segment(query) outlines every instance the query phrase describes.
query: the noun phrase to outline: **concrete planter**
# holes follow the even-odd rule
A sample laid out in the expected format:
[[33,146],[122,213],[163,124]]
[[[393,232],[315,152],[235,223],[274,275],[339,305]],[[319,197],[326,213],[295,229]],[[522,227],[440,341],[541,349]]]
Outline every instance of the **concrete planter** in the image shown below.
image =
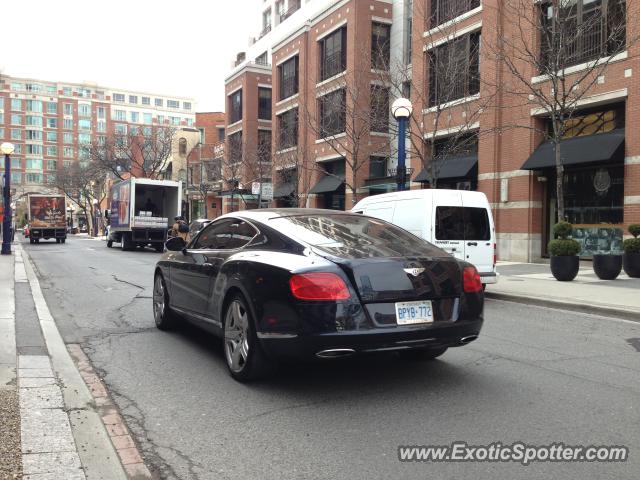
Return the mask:
[[636,278],[640,278],[640,253],[629,253],[625,252],[623,255],[623,267],[625,272],[629,277]]
[[579,257],[576,255],[570,255],[566,256],[550,256],[550,265],[553,276],[559,281],[572,281],[577,275],[579,268]]
[[622,269],[622,255],[606,254],[593,254],[593,267],[594,271],[599,278],[605,280],[614,280],[618,276]]

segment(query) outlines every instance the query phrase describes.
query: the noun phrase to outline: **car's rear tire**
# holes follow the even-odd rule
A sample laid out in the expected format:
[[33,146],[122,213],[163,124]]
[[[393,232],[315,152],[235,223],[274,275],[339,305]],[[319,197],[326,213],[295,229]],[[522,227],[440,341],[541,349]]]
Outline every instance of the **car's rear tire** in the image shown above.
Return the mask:
[[441,347],[439,348],[427,348],[406,350],[398,352],[400,356],[403,360],[416,361],[426,361],[433,360],[440,356],[444,354],[448,349],[447,347]]
[[157,273],[154,278],[153,298],[152,298],[154,318],[156,326],[159,330],[169,330],[175,328],[177,324],[177,318],[175,313],[170,309],[169,296],[164,279],[161,273]]
[[258,341],[255,331],[254,322],[246,301],[242,295],[237,294],[228,302],[224,316],[224,333],[223,344],[225,359],[231,376],[237,381],[244,382],[255,380],[268,376],[274,370],[274,363],[264,353]]

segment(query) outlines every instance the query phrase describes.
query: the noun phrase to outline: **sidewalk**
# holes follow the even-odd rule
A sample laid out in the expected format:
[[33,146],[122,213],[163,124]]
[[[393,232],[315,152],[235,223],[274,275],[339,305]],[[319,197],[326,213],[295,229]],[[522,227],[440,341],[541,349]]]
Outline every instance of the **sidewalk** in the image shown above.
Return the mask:
[[615,281],[600,280],[593,271],[591,261],[582,261],[577,278],[570,282],[559,282],[551,275],[549,264],[536,264],[509,262],[498,262],[497,267],[500,277],[497,284],[487,285],[486,297],[572,310],[640,321],[640,279],[630,278],[623,271]]
[[0,479],[22,478],[32,480],[117,480],[151,478],[113,403],[78,345],[65,346],[46,303],[33,267],[19,244],[13,243],[13,255],[0,256],[0,415],[3,419],[0,431]]

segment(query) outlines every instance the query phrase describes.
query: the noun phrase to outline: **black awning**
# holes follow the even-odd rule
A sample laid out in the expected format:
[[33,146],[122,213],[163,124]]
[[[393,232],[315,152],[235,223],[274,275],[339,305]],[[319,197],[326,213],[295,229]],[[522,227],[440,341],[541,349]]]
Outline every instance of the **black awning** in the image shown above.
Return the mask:
[[273,198],[278,198],[287,197],[293,194],[295,190],[295,186],[294,183],[285,183],[276,187],[274,191]]
[[[470,156],[448,157],[450,158],[436,160],[436,174],[438,179],[444,179],[466,177],[473,168],[477,165],[478,159],[477,155],[468,155]],[[424,169],[415,177],[414,181],[419,182],[429,182],[430,173],[428,169]]]
[[[624,145],[624,129],[618,129],[611,132],[570,138],[560,141],[560,150],[563,165],[572,165],[598,162],[611,160],[623,154]],[[552,142],[544,142],[530,156],[521,168],[525,170],[543,169],[555,166],[555,148]]]
[[326,175],[312,188],[309,193],[314,194],[325,193],[329,193],[334,192],[344,184],[344,179],[331,175]]

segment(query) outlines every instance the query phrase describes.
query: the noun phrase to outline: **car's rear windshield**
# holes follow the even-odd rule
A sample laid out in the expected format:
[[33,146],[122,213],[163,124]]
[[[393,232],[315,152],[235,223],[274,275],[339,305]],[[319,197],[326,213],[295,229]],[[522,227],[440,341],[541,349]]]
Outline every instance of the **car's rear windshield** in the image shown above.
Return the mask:
[[445,255],[443,251],[426,241],[396,226],[381,220],[360,215],[330,214],[328,215],[299,215],[278,217],[271,220],[271,224],[278,230],[294,239],[335,256],[346,258],[388,257],[439,256]]

